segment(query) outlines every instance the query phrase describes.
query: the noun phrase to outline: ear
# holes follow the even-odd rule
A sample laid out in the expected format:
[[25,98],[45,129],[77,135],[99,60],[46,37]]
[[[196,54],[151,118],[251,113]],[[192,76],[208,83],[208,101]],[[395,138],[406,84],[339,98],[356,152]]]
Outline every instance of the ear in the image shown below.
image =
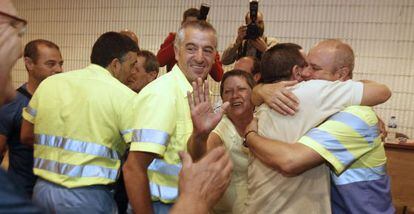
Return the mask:
[[158,74],[158,72],[156,71],[152,71],[148,73],[150,75],[151,81],[157,78]]
[[258,83],[261,77],[261,73],[256,73],[255,75],[254,73],[253,79],[254,79],[256,83]]
[[115,77],[117,77],[117,74],[120,72],[121,68],[121,63],[119,59],[118,58],[114,58],[107,67],[107,70],[109,70],[111,74]]
[[24,57],[24,60],[25,66],[28,71],[32,71],[33,69],[34,63],[32,59],[28,57]]
[[178,62],[179,48],[174,44],[173,44],[175,56],[175,60]]
[[292,73],[291,78],[292,80],[296,80],[300,81],[302,80],[301,73],[303,68],[302,68],[297,65],[294,65],[293,69],[292,67]]
[[339,69],[338,69],[336,73],[335,74],[339,80],[344,81],[350,79],[349,74],[350,76],[350,69],[347,67],[343,67]]

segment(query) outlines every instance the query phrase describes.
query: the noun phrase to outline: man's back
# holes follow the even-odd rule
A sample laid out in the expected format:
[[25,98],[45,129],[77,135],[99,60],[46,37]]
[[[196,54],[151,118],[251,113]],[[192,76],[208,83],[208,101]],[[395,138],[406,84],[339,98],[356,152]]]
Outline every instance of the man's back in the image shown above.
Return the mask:
[[395,211],[392,204],[390,190],[390,184],[389,177],[386,172],[386,158],[384,149],[378,129],[378,119],[371,107],[363,106],[350,106],[328,118],[324,123],[317,127],[312,129],[298,141],[319,153],[329,164],[331,168],[331,179],[332,213],[394,213]]
[[[135,93],[119,82],[105,69],[96,65],[91,65],[84,69],[53,76],[45,80],[39,87],[33,97],[27,110],[23,114],[26,120],[36,121],[34,132],[36,136],[34,172],[42,178],[69,188],[75,187],[113,183],[117,176],[120,163],[119,159],[126,146],[123,142],[120,132],[124,131],[126,137],[126,127],[130,128],[128,122],[134,118],[129,113],[128,102],[134,98]],[[42,101],[47,98],[48,102]]]
[[[248,185],[249,193],[247,213],[297,213],[306,210],[312,213],[330,213],[329,173],[327,167],[323,165],[307,171],[299,176],[293,177],[285,177],[274,169],[267,166],[251,155],[248,173]],[[275,112],[265,105],[260,106],[257,113],[259,121],[259,134],[268,138],[280,140],[286,142],[295,142],[310,129],[322,122],[329,116],[349,105],[360,103],[362,96],[362,84],[350,81],[342,82],[330,82],[318,80],[299,83],[293,91],[300,101],[300,111],[294,116],[284,116]]]

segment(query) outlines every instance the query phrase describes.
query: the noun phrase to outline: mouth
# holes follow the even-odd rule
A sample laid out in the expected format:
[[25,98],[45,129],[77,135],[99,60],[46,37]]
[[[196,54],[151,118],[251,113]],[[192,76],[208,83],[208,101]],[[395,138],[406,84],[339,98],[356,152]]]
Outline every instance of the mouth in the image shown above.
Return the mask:
[[234,102],[230,105],[233,107],[238,107],[242,105],[242,102]]
[[190,67],[196,70],[196,71],[200,71],[201,73],[205,68],[205,66],[203,65],[191,65]]

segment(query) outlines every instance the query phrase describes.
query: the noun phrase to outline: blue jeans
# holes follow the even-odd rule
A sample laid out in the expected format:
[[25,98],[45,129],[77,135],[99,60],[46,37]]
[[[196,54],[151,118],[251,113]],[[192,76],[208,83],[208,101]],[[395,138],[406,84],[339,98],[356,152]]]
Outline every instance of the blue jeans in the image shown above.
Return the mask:
[[75,188],[67,188],[47,181],[40,178],[36,182],[33,192],[33,202],[40,207],[47,213],[60,213],[69,214],[92,213],[117,213],[117,207],[113,197],[110,187],[102,185],[90,186]]

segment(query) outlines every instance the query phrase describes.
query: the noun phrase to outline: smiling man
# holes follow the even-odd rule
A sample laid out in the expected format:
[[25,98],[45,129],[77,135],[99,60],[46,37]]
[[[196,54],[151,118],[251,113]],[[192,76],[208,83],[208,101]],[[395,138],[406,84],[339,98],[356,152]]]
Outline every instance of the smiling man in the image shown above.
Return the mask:
[[50,41],[39,39],[30,42],[25,46],[24,53],[24,60],[25,66],[28,72],[28,81],[17,89],[17,95],[8,103],[0,108],[0,152],[4,151],[8,145],[9,153],[9,161],[10,165],[8,169],[8,174],[20,185],[24,188],[28,196],[31,197],[36,178],[33,173],[32,167],[33,165],[33,149],[24,145],[20,141],[20,129],[22,121],[22,109],[27,106],[35,90],[43,80],[52,75],[62,72],[63,60],[58,46]]
[[166,74],[147,85],[138,95],[137,106],[139,119],[137,126],[138,130],[134,131],[129,155],[123,169],[128,194],[133,210],[143,213],[158,213],[167,213],[178,196],[178,174],[181,168],[181,163],[178,152],[186,150],[187,142],[193,130],[193,126],[187,99],[187,91],[193,91],[190,83],[199,78],[205,80],[215,60],[217,40],[215,29],[208,23],[204,21],[185,22],[178,32],[175,42],[175,56],[178,63],[173,67],[172,71]]

